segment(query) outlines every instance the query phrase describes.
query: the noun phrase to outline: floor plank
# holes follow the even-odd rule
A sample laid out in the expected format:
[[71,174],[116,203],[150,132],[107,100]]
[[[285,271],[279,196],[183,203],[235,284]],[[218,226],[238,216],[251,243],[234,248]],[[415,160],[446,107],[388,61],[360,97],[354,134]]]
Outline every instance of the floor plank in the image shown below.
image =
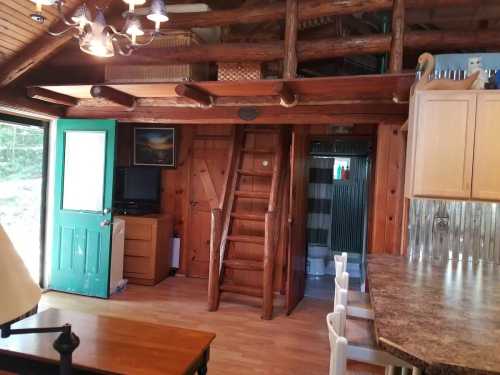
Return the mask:
[[[114,296],[109,300],[104,300],[54,292],[44,293],[39,309],[52,307],[80,311],[94,314],[118,317],[215,332],[217,337],[213,345],[209,365],[209,374],[218,375],[248,375],[252,374],[275,375],[328,375],[329,357],[329,348],[325,317],[332,307],[330,301],[306,298],[300,304],[291,316],[285,316],[283,306],[276,307],[274,320],[266,321],[260,319],[260,306],[251,299],[240,300],[235,297],[224,295],[218,312],[207,312],[207,280],[179,277],[167,279],[154,287],[129,285],[125,291]],[[350,362],[349,367],[351,375],[383,373],[383,370]]]

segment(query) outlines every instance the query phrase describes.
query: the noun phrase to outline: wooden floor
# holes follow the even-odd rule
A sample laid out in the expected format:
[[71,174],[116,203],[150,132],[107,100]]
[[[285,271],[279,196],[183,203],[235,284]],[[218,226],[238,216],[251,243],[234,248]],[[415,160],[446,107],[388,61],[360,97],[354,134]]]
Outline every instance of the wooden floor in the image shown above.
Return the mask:
[[[95,314],[122,317],[128,319],[147,321],[163,324],[215,332],[217,336],[213,345],[209,365],[209,374],[216,375],[254,374],[285,375],[328,375],[329,357],[329,347],[325,319],[325,315],[332,309],[332,302],[308,298],[304,299],[291,316],[286,316],[281,308],[276,308],[275,317],[272,321],[260,320],[260,306],[256,303],[237,303],[236,297],[223,296],[219,311],[211,312],[206,311],[207,297],[207,285],[206,280],[178,277],[166,280],[154,287],[148,287],[129,285],[125,291],[107,300],[98,299],[53,292],[44,293],[39,309],[51,307],[74,310]],[[384,373],[377,368],[371,369],[355,363],[349,363],[349,374],[363,374]]]

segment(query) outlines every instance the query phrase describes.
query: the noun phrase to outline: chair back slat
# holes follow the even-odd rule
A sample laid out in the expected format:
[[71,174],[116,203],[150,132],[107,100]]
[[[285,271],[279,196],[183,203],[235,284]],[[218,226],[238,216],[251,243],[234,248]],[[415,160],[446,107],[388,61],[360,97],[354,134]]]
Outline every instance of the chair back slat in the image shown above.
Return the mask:
[[344,336],[346,315],[346,311],[344,305],[337,305],[334,312],[327,315],[326,320],[329,334],[330,348],[330,368],[329,375],[346,375],[347,353],[347,348],[348,344],[347,340]]
[[349,273],[345,272],[340,275],[335,277],[334,283],[335,288],[334,297],[334,310],[337,305],[342,305],[347,307],[348,301]]
[[347,271],[347,254],[348,253],[344,252],[340,255],[336,255],[334,256],[335,266],[336,275],[341,275],[342,273]]

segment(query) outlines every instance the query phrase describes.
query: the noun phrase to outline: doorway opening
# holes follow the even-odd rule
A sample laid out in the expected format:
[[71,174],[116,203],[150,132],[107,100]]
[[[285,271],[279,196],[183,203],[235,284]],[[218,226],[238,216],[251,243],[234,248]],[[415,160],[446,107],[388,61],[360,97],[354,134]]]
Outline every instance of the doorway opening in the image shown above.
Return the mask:
[[372,138],[338,137],[329,140],[315,141],[310,146],[308,201],[308,232],[306,296],[322,299],[333,299],[335,270],[334,255],[348,252],[348,270],[350,277],[350,286],[357,289],[363,288],[365,279],[364,264],[367,242],[369,176],[371,167]]
[[47,159],[48,151],[48,122],[4,114],[0,114],[0,222],[11,240],[15,248],[26,265],[33,280],[41,285],[43,277],[45,230],[45,208]]

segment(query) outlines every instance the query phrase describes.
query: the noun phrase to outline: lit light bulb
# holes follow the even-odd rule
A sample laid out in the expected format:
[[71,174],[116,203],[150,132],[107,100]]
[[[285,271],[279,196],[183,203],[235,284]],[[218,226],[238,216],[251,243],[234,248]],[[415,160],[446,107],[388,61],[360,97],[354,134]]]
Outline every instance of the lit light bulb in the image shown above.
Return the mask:
[[129,12],[132,13],[135,11],[135,7],[139,5],[144,5],[146,1],[147,0],[124,0],[125,3],[129,5]]
[[87,6],[84,4],[77,8],[77,9],[71,18],[73,22],[78,24],[80,30],[83,30],[86,24],[91,24],[91,16],[90,11]]
[[126,33],[131,36],[132,42],[134,44],[136,44],[137,38],[139,36],[143,36],[144,34],[140,20],[136,17],[133,17],[129,19],[126,29]]
[[166,22],[170,19],[169,18],[166,12],[166,8],[165,4],[163,0],[153,0],[151,5],[150,12],[147,16],[147,18],[151,21],[155,23],[155,31],[158,32],[160,31],[160,25],[162,22]]
[[35,2],[36,10],[39,13],[43,12],[42,11],[42,7],[45,5],[49,6],[54,4],[55,2],[55,0],[31,0],[34,4]]
[[105,30],[106,26],[106,23],[104,15],[102,11],[98,10],[94,21],[91,25],[91,29],[89,33],[84,37],[80,44],[80,47],[83,52],[96,56],[101,57],[110,57],[114,56],[114,50],[111,35]]

